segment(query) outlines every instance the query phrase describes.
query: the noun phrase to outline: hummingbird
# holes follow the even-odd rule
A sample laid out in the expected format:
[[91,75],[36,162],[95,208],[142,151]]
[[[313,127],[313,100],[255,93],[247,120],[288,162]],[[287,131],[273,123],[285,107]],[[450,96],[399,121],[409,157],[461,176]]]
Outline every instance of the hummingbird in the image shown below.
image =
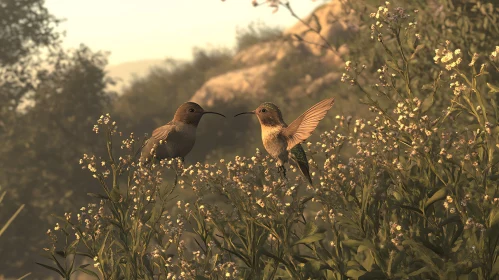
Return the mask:
[[330,98],[321,101],[313,106],[292,122],[289,126],[284,122],[281,111],[275,104],[268,102],[262,103],[256,110],[249,112],[243,112],[235,115],[234,117],[244,114],[254,114],[258,117],[261,127],[263,144],[268,153],[276,160],[280,172],[286,177],[286,170],[284,165],[290,158],[295,162],[306,179],[312,186],[312,180],[309,171],[308,161],[304,150],[300,143],[306,140],[312,133],[334,103],[334,98]]
[[179,107],[176,111],[173,120],[162,126],[157,128],[152,132],[152,136],[148,139],[141,151],[141,155],[140,162],[145,163],[149,162],[154,157],[159,160],[167,158],[180,158],[183,163],[184,157],[190,152],[194,145],[196,137],[196,129],[203,115],[208,114],[216,114],[225,117],[223,114],[217,112],[205,111],[199,104],[192,102],[186,102]]

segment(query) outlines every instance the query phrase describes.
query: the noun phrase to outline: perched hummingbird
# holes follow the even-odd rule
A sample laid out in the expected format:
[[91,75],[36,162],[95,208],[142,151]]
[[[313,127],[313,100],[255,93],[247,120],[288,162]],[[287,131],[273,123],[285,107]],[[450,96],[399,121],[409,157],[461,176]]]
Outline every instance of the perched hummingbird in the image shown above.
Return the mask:
[[268,153],[276,160],[280,173],[282,170],[284,177],[286,176],[286,171],[284,165],[290,157],[297,164],[300,170],[312,186],[312,181],[309,172],[309,167],[306,155],[300,143],[304,141],[310,136],[317,126],[320,120],[324,118],[327,112],[334,105],[334,98],[330,98],[321,101],[310,108],[295,120],[288,126],[284,121],[280,110],[274,103],[265,102],[253,111],[240,113],[233,117],[243,114],[256,114],[261,125],[263,144]]
[[217,114],[225,117],[224,115],[216,112],[205,111],[201,106],[193,102],[186,102],[179,107],[175,113],[173,120],[162,126],[154,130],[150,139],[148,139],[141,151],[141,157],[140,161],[144,163],[150,161],[153,156],[159,160],[167,158],[175,158],[180,157],[183,162],[185,156],[190,152],[194,145],[196,136],[196,129],[201,119],[204,114]]

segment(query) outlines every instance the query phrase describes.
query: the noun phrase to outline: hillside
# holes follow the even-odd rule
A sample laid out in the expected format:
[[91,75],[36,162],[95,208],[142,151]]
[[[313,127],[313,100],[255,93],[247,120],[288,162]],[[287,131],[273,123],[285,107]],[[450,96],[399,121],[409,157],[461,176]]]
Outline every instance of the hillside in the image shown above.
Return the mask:
[[146,60],[143,60],[127,62],[114,65],[109,65],[106,70],[108,71],[108,76],[114,79],[116,84],[109,89],[121,93],[124,87],[130,84],[130,83],[134,77],[141,77],[145,76],[149,72],[152,67],[161,66],[165,60],[162,59],[150,59]]
[[[302,58],[314,61],[317,67],[322,69],[317,73],[294,73],[303,76],[296,77],[299,81],[293,81],[286,90],[286,95],[293,98],[316,95],[323,88],[338,82],[341,75],[338,70],[345,62],[340,58],[348,54],[348,47],[344,44],[337,44],[336,52],[328,51],[316,45],[323,45],[324,41],[316,34],[310,31],[310,27],[317,30],[321,29],[320,34],[325,38],[344,38],[357,29],[350,22],[351,16],[346,15],[341,3],[337,1],[331,1],[314,11],[314,16],[310,15],[303,20],[306,24],[299,22],[284,31],[281,36],[271,41],[258,43],[241,50],[234,55],[232,62],[236,65],[242,65],[238,69],[221,74],[210,79],[193,95],[192,100],[201,104],[212,106],[217,102],[228,102],[235,98],[252,99],[258,99],[262,100],[275,94],[268,82],[268,77],[276,76],[282,67],[289,63],[289,59]],[[297,36],[302,37],[302,41],[297,40]]]

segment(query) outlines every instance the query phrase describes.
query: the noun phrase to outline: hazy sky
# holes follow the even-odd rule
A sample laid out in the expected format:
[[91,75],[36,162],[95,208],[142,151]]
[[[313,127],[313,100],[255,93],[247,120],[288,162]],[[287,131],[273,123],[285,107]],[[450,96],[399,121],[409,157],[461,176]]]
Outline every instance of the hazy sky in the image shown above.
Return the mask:
[[[261,21],[270,26],[290,26],[297,21],[283,8],[273,15],[272,9],[265,6],[253,7],[250,0],[192,0],[46,0],[47,8],[56,16],[67,20],[60,27],[68,33],[63,44],[69,48],[77,47],[81,42],[96,50],[103,50],[112,52],[109,58],[110,64],[146,59],[159,59],[169,57],[183,59],[190,59],[193,46],[218,46],[232,47],[235,43],[236,27],[244,27],[253,22]],[[289,0],[297,15],[305,16],[324,1],[298,0]]]

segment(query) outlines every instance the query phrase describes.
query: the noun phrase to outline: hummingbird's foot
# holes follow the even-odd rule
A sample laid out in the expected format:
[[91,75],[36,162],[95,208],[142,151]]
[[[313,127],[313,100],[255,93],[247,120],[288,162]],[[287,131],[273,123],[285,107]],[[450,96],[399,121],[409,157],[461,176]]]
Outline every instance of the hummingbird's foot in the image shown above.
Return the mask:
[[278,166],[278,172],[281,176],[282,177],[287,181],[286,172],[286,168],[282,165],[280,166]]

